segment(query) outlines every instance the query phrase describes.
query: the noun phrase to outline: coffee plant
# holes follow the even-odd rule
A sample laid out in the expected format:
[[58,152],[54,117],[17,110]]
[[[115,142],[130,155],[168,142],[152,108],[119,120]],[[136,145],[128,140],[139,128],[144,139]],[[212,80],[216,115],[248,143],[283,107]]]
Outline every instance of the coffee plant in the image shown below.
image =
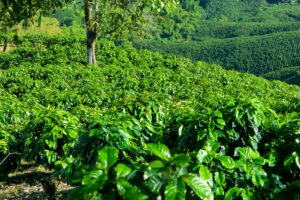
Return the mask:
[[25,36],[18,39],[17,47],[9,53],[0,53],[0,179],[6,179],[8,174],[16,169],[22,160],[45,166],[56,175],[74,187],[69,194],[69,199],[170,199],[276,199],[281,198],[298,199],[300,188],[300,151],[299,147],[300,135],[300,87],[275,81],[271,82],[253,75],[223,70],[220,66],[199,62],[195,63],[185,58],[178,58],[173,55],[163,55],[144,50],[135,50],[129,42],[117,46],[113,41],[99,40],[97,56],[99,60],[98,66],[85,65],[83,39],[42,36]]

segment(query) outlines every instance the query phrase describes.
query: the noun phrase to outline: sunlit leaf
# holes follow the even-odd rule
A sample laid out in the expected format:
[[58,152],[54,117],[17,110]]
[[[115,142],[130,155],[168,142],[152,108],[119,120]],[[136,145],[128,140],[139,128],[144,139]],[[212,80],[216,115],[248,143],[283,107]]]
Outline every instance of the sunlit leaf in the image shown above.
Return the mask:
[[214,196],[212,190],[207,181],[194,174],[191,174],[183,176],[183,179],[190,188],[194,191],[196,195],[202,199],[206,200],[210,200],[214,199]]
[[117,178],[124,177],[128,176],[131,172],[132,171],[131,168],[130,168],[124,164],[120,163],[116,166],[116,168]]
[[207,166],[201,165],[200,168],[200,170],[199,170],[201,178],[205,180],[209,180],[211,176],[210,172]]
[[231,157],[227,156],[217,156],[216,158],[218,159],[225,168],[231,169],[235,168],[235,162]]
[[99,150],[98,154],[97,161],[98,166],[102,169],[108,169],[114,165],[117,161],[118,160],[118,156],[119,150],[114,147],[106,146]]
[[160,143],[154,143],[150,144],[147,144],[146,146],[146,150],[150,151],[152,153],[158,157],[164,160],[168,161],[171,157],[170,151],[169,151],[168,147]]
[[170,182],[168,184],[165,189],[165,199],[168,200],[184,200],[186,196],[186,187],[184,182],[182,178],[178,178],[178,179],[173,180]]

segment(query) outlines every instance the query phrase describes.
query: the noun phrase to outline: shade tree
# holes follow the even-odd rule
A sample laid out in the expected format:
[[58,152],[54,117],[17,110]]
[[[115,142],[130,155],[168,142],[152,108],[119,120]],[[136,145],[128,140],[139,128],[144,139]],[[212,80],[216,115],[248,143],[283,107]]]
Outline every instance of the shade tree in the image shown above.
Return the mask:
[[[96,55],[95,51],[97,38],[101,35],[113,34],[121,32],[129,28],[137,27],[138,21],[142,20],[143,16],[142,15],[146,8],[150,8],[153,12],[158,12],[166,8],[176,4],[176,0],[84,0],[83,7],[85,15],[86,32],[87,62],[89,64],[96,64]],[[0,0],[0,19],[1,27],[7,28],[19,23],[23,20],[29,19],[40,12],[45,13],[60,8],[75,0]]]

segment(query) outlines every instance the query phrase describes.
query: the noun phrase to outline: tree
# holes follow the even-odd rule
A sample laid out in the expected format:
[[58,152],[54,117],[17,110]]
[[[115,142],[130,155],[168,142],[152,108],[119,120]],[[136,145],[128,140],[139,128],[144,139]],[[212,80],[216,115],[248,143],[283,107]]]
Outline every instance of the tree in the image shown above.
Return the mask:
[[113,34],[121,32],[129,28],[136,27],[138,23],[136,23],[142,19],[142,14],[145,9],[150,7],[155,12],[159,11],[165,7],[177,4],[175,0],[84,0],[85,20],[86,24],[87,40],[87,62],[90,64],[96,64],[96,58],[95,49],[97,37],[101,35]]
[[[10,28],[18,24],[23,21],[27,20],[31,18],[39,13],[41,14],[46,13],[50,11],[52,11],[59,7],[61,7],[65,4],[70,2],[73,0],[0,0],[0,34],[1,32],[5,35],[9,32]],[[6,50],[7,38],[8,37],[4,37],[4,51]]]
[[[138,21],[142,19],[142,14],[145,8],[149,7],[154,11],[159,11],[163,8],[176,4],[176,0],[84,0],[84,5],[86,29],[86,34],[87,38],[86,42],[87,48],[87,64],[96,64],[96,55],[95,51],[97,38],[101,35],[110,34],[122,31],[131,27],[136,27]],[[29,18],[40,12],[48,12],[64,5],[69,2],[73,1],[75,0],[5,0],[1,0],[0,6],[1,10],[0,14],[3,13],[16,23]]]

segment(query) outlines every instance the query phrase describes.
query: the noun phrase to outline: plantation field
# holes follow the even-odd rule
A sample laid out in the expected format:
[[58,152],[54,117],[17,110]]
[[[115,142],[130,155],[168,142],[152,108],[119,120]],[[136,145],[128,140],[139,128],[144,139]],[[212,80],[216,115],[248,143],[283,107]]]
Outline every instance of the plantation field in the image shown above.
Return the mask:
[[299,199],[300,155],[299,143],[300,119],[300,87],[276,81],[271,82],[250,74],[224,70],[221,66],[199,62],[194,63],[190,59],[134,49],[130,43],[124,43],[120,46],[104,39],[97,43],[98,66],[86,65],[83,39],[42,36],[18,38],[17,48],[9,53],[0,53],[0,162],[0,179],[5,180],[8,174],[17,169],[21,161],[33,163],[54,171],[53,177],[59,178],[75,188],[68,193],[70,199],[150,199],[158,198],[169,199],[273,199],[284,198]]
[[274,22],[265,23],[261,22],[232,22],[210,21],[205,21],[201,23],[200,22],[199,26],[191,36],[192,40],[200,41],[217,38],[222,39],[247,36],[258,36],[276,33],[292,31],[296,31],[300,29],[300,22],[285,22],[287,23],[281,22],[282,23]]
[[281,80],[290,84],[300,85],[300,67],[298,66],[294,67],[290,67],[284,68],[283,69],[274,71],[263,75],[266,78],[272,80]]
[[243,72],[253,73],[259,75],[278,70],[287,66],[293,67],[300,65],[299,54],[299,45],[300,31],[290,31],[286,32],[276,33],[262,36],[242,37],[223,39],[218,39],[206,40],[201,42],[195,41],[180,42],[176,41],[168,41],[144,40],[139,42],[135,42],[135,46],[139,48],[148,49],[162,53],[169,53],[190,58],[195,61],[199,61],[200,60],[221,65],[227,69],[232,69]]

